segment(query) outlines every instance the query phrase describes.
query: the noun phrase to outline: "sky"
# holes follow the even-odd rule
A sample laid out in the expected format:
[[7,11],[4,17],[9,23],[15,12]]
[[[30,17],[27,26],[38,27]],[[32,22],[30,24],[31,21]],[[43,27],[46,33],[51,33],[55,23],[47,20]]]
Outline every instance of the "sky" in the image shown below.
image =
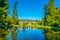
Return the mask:
[[[46,4],[50,1],[48,0],[18,0],[17,7],[18,18],[21,19],[26,19],[37,20],[41,20],[43,17],[44,10],[43,9],[45,4]],[[8,9],[11,16],[14,6],[13,8],[14,4],[14,2],[17,0],[8,0],[9,5],[9,9]],[[56,7],[60,7],[60,0],[55,0],[55,5]]]

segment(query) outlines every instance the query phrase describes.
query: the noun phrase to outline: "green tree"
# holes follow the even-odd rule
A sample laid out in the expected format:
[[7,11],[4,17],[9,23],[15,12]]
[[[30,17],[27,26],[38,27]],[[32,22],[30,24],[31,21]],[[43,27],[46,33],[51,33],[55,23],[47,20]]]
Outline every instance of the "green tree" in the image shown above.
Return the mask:
[[0,26],[1,24],[0,28],[3,28],[3,30],[6,26],[5,25],[8,12],[7,7],[8,9],[8,4],[7,0],[1,0],[0,3]]
[[5,28],[9,28],[7,26],[7,21],[6,21],[8,13],[8,9],[7,11],[8,7],[8,1],[6,0],[0,0],[0,39],[3,40],[7,40],[8,31],[9,30]]
[[18,2],[17,0],[14,4],[14,7],[12,15],[12,19],[14,22],[12,23],[18,24],[18,20],[17,9],[16,10],[17,6],[17,2]]
[[44,9],[43,7],[44,11],[44,12],[43,16],[44,14],[43,19],[43,25],[47,25],[46,22],[46,21],[48,14],[48,5],[44,5]]
[[[14,7],[12,15],[12,24],[13,28],[12,26],[11,31],[12,40],[16,40],[17,32],[15,31],[19,28],[16,26],[18,23],[18,17],[16,8],[17,6],[17,2],[18,2],[17,0],[14,4]],[[14,25],[15,25],[15,26],[14,27]]]
[[[59,16],[60,16],[59,9],[54,6],[54,0],[50,0],[48,4],[48,7],[46,8],[46,6],[43,7],[45,8],[44,10],[45,10],[45,13],[44,13],[45,16],[44,16],[45,18],[42,19],[45,21],[44,23],[50,26],[54,26],[55,27],[56,26],[56,27],[59,27],[60,25],[59,25],[60,24],[59,21],[60,21]],[[46,11],[48,13],[47,16],[45,14],[46,14]],[[46,10],[45,9],[46,9]]]
[[53,15],[51,14],[54,14],[54,0],[50,0],[48,4],[48,10],[47,8],[48,14],[48,15],[46,20],[48,25],[51,26],[52,24],[52,17]]

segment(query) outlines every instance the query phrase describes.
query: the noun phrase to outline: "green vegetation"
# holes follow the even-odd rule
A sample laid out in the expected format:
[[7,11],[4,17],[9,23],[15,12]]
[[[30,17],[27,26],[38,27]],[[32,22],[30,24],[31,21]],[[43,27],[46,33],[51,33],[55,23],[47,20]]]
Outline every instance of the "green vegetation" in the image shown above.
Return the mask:
[[8,5],[6,4],[8,4],[7,0],[1,0],[0,3],[0,39],[3,40],[7,40],[7,37],[6,37],[8,33],[7,26],[7,25],[9,22],[7,20],[7,16],[8,18],[7,13],[8,15],[8,9],[7,11]]
[[[11,17],[7,14],[9,14],[7,8],[8,10],[8,1],[6,0],[1,0],[0,3],[0,39],[3,40],[7,40],[7,36],[9,33],[10,32],[11,32],[12,40],[16,40],[16,38],[17,34],[16,31],[18,28],[19,25],[21,29],[21,27],[24,29],[29,27],[33,29],[43,29],[45,32],[44,36],[45,34],[45,40],[60,40],[60,9],[55,7],[54,4],[54,0],[50,0],[48,4],[44,5],[44,16],[41,22],[41,20],[29,20],[25,21],[27,20],[23,21],[18,19],[17,10],[16,11],[17,0],[14,4],[14,7],[13,12]],[[20,23],[18,22],[24,22],[22,23],[18,24]],[[7,30],[10,29],[10,31]],[[34,24],[34,22],[35,22],[35,23]]]
[[7,0],[3,1],[5,0],[1,0],[0,3],[0,26],[3,30],[6,26],[6,22],[7,24],[6,18],[7,20],[8,9],[7,11],[8,5],[6,4],[8,4]]
[[[43,22],[45,26],[46,26],[46,25],[51,27],[50,31],[49,29],[45,30],[46,32],[45,31],[45,36],[49,37],[45,39],[48,40],[60,40],[60,27],[59,29],[60,25],[60,9],[55,7],[54,4],[54,0],[50,0],[48,4],[44,6],[44,15]],[[48,30],[48,31],[47,32],[47,30]]]
[[60,9],[55,7],[54,4],[54,0],[50,0],[48,4],[44,6],[44,10],[46,10],[44,12],[45,16],[44,17],[44,21],[45,25],[56,27],[60,27]]
[[[8,10],[8,1],[6,0],[1,0],[0,3],[0,40],[7,40],[8,33],[9,33],[8,29],[10,29],[12,34],[14,33],[17,34],[15,33],[17,28],[17,27],[13,25],[18,25],[18,17],[17,19],[16,15],[14,11],[12,15],[13,15],[12,19],[11,17],[9,17],[8,13],[9,15],[7,8]],[[15,6],[14,10],[15,12],[16,8]],[[15,5],[16,6],[16,2]],[[11,31],[11,29],[12,29],[12,30]],[[13,33],[12,32],[13,30]],[[13,39],[12,38],[12,40],[13,40]],[[15,40],[15,39],[14,38],[14,40]]]

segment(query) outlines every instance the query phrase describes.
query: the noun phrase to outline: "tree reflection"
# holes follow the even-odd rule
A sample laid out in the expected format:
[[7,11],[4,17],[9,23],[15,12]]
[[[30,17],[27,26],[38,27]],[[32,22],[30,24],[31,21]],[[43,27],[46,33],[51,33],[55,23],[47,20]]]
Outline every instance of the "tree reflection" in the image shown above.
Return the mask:
[[[19,27],[14,26],[11,30],[11,34],[12,40],[16,40],[17,35],[19,31],[18,28]],[[17,30],[18,30],[18,31],[17,32]]]
[[6,29],[0,29],[0,40],[7,40],[8,32],[8,30]]
[[23,31],[24,33],[25,31],[25,27],[26,29],[25,24],[24,22],[22,27]]

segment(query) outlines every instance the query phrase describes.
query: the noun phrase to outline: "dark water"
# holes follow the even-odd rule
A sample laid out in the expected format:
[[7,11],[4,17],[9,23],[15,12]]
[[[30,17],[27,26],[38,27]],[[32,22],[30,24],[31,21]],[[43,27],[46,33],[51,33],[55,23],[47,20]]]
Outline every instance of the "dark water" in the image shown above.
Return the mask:
[[[17,35],[17,40],[44,40],[44,35],[43,30],[39,29],[41,30],[37,30],[27,29],[24,31],[21,29],[20,29]],[[11,40],[11,36],[9,34],[8,40]]]

